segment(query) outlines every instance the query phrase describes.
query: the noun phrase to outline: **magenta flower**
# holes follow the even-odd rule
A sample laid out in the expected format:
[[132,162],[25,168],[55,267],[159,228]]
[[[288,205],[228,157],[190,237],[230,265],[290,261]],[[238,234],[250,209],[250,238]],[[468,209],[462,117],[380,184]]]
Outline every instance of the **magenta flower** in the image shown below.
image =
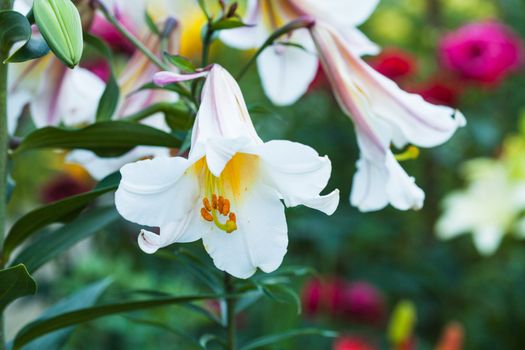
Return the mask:
[[348,285],[345,294],[345,303],[347,310],[347,315],[356,320],[373,324],[378,324],[384,319],[384,302],[383,297],[379,291],[372,285],[366,282],[355,282]]
[[500,23],[491,21],[468,24],[445,36],[440,45],[440,54],[443,64],[461,77],[467,79],[488,84],[495,84],[499,82],[520,65],[523,53],[521,41],[511,29]]

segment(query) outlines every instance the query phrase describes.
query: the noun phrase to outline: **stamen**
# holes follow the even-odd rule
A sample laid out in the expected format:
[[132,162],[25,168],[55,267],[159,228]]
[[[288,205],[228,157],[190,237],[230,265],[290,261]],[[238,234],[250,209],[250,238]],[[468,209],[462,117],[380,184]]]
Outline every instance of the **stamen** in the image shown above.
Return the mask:
[[221,214],[225,216],[227,216],[229,214],[230,210],[230,201],[228,199],[224,199],[223,207],[221,211]]
[[401,161],[403,161],[417,159],[420,153],[420,150],[415,146],[411,145],[403,152],[395,155],[396,160]]
[[236,222],[236,217],[235,213],[231,212],[229,215],[229,220],[234,221],[232,222]]
[[218,203],[217,195],[215,194],[213,194],[212,197],[212,205],[213,209],[217,209]]
[[207,209],[203,207],[202,209],[201,207],[201,215],[203,218],[205,220],[209,222],[215,221],[211,213],[207,211]]
[[206,196],[203,200],[203,204],[205,209],[209,212],[211,212],[212,208],[210,204],[209,200]]
[[224,204],[224,198],[221,196],[219,196],[218,200],[218,204],[217,208],[220,214],[221,213],[222,215]]

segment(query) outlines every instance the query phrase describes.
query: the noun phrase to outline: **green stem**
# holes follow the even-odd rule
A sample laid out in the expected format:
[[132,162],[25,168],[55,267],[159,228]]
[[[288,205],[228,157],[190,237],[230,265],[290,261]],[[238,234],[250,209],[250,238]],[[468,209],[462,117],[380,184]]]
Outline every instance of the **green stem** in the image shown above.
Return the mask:
[[225,294],[231,296],[226,299],[227,338],[226,344],[227,346],[227,350],[236,350],[236,313],[235,311],[236,297],[233,297],[235,291],[234,278],[226,272],[224,274],[224,282]]
[[292,21],[281,27],[271,34],[268,38],[248,62],[237,75],[236,80],[239,81],[245,74],[258,57],[267,47],[271,45],[279,38],[284,35],[292,32],[298,29],[305,28],[310,28],[315,24],[313,19],[309,17],[302,17]]
[[208,63],[210,47],[212,39],[213,34],[213,30],[211,30],[211,21],[209,20],[206,25],[206,32],[203,39],[202,61],[201,64],[202,67],[206,67]]
[[[7,64],[0,63],[0,251],[3,247],[6,223],[7,191],[7,168],[8,146],[9,139],[7,129],[7,88],[8,68]],[[0,313],[0,350],[6,350],[4,317],[3,313]],[[0,10],[10,10],[12,7],[12,0],[0,0]],[[4,267],[4,262],[0,259],[0,269]],[[0,52],[0,56],[3,57],[8,52]]]
[[158,57],[142,44],[142,42],[138,39],[117,20],[110,12],[105,5],[100,2],[101,1],[96,1],[100,9],[108,21],[127,39],[149,59],[153,63],[161,69],[164,70],[170,70],[169,66],[160,60]]

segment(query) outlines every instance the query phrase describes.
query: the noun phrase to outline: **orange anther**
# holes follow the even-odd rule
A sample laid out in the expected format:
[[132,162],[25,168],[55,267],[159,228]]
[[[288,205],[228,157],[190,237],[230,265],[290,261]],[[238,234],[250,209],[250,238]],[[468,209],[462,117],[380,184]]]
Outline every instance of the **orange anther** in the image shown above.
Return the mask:
[[235,223],[236,221],[236,216],[234,212],[231,212],[229,215],[229,220]]
[[214,193],[212,196],[212,205],[213,209],[217,209],[218,204],[218,200],[216,195]]
[[203,200],[203,204],[205,209],[209,212],[212,210],[209,200],[206,196]]
[[219,212],[225,216],[227,216],[229,214],[230,210],[230,201],[228,199],[224,199],[224,203],[221,211]]
[[224,205],[224,198],[221,196],[219,196],[218,200],[218,204],[217,208],[220,214],[221,213],[222,213]]
[[211,222],[213,221],[213,217],[204,207],[202,208],[201,209],[201,215],[205,221]]

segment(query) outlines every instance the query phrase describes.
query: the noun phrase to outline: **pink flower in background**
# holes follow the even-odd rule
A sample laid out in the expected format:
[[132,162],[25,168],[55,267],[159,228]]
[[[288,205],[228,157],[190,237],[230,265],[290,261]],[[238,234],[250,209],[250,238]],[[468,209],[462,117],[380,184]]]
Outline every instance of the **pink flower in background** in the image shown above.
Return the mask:
[[341,336],[334,342],[333,350],[375,350],[377,347],[373,346],[366,341],[359,337],[353,336]]
[[415,58],[408,53],[396,48],[392,48],[390,49],[386,49],[376,58],[370,61],[371,66],[377,71],[383,75],[395,81],[398,81],[408,77],[415,73],[417,66]]
[[500,23],[489,21],[469,24],[445,36],[440,45],[440,54],[443,64],[448,68],[463,78],[488,84],[494,84],[499,82],[520,65],[522,58],[522,44],[519,38],[511,29]]
[[354,282],[347,286],[345,293],[346,314],[353,319],[364,322],[376,324],[381,322],[384,317],[384,304],[383,297],[379,291],[372,285],[366,282]]
[[88,70],[93,73],[105,82],[107,82],[109,79],[111,72],[110,66],[108,62],[105,60],[101,59],[97,59],[95,60],[90,60],[85,62],[81,64],[82,67]]
[[41,188],[40,198],[43,203],[47,204],[89,191],[92,187],[92,185],[73,176],[68,174],[60,174],[52,179]]
[[[101,14],[97,13],[94,18],[90,31],[92,34],[97,36],[104,40],[110,47],[117,51],[120,51],[131,55],[135,50],[134,46],[113,26]],[[123,16],[120,11],[115,11],[115,16],[120,23],[127,29],[133,33],[135,31],[131,21],[127,19],[127,17]]]
[[322,307],[322,293],[323,287],[321,281],[317,279],[310,279],[305,286],[302,291],[302,295],[301,296],[303,308],[306,314],[310,316],[314,316],[320,312]]
[[346,308],[345,301],[345,294],[347,285],[345,281],[339,278],[333,278],[326,283],[324,287],[323,293],[325,298],[326,309],[329,314],[333,316],[339,316],[344,314]]

